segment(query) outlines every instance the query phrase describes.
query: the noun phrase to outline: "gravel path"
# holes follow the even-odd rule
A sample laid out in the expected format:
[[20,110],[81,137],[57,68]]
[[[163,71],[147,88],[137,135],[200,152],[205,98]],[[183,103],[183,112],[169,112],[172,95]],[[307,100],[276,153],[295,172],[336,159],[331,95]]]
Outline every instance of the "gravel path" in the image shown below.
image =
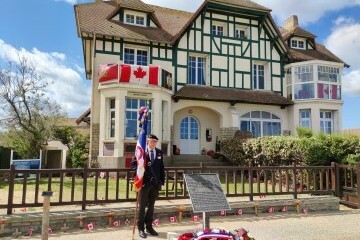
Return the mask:
[[[249,231],[249,235],[253,237],[257,240],[316,240],[324,239],[329,240],[339,240],[347,239],[356,240],[360,239],[360,230],[359,226],[360,220],[360,210],[354,210],[343,207],[337,212],[323,212],[304,214],[288,213],[262,214],[257,217],[253,215],[247,214],[240,216],[217,217],[211,218],[211,227],[217,227],[232,230],[242,227]],[[103,240],[107,239],[112,240],[127,240],[132,238],[132,227],[121,227],[119,228],[107,228],[100,229],[96,228],[91,231],[82,230],[65,233],[55,233],[50,235],[49,239],[84,240],[95,240],[99,239]],[[187,232],[197,228],[201,228],[201,223],[194,223],[188,220],[181,223],[171,223],[160,222],[156,229],[161,235],[157,237],[149,237],[146,239],[167,239],[167,232]],[[31,237],[22,237],[19,239],[42,239],[39,235]],[[139,239],[136,230],[135,239]]]

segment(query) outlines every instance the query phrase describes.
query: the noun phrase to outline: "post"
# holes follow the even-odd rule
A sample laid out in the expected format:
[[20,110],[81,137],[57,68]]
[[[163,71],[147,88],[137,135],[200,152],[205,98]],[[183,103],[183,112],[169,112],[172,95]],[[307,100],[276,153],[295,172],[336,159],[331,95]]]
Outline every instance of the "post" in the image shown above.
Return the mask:
[[293,165],[293,184],[294,194],[293,192],[294,199],[297,199],[297,188],[296,173],[296,163],[294,160]]
[[253,166],[251,162],[249,164],[248,176],[249,178],[249,194],[250,192],[249,200],[252,201],[253,201]]
[[339,197],[337,181],[336,182],[337,176],[336,169],[337,167],[335,162],[331,162],[331,182],[333,193],[335,196]]
[[203,212],[203,230],[211,228],[210,227],[210,219],[209,215],[205,212]]
[[42,228],[42,240],[48,240],[49,226],[49,217],[50,201],[50,197],[51,197],[53,192],[51,191],[45,191],[41,193],[44,198],[43,201],[43,209]]
[[12,213],[12,211],[14,191],[15,173],[15,166],[13,163],[10,167],[9,176],[9,185],[8,200],[7,215],[13,214]]
[[[87,163],[86,163],[83,170],[83,187],[82,204],[82,210],[84,211],[86,208],[86,200],[87,184],[88,168]],[[107,177],[109,177],[108,175]]]

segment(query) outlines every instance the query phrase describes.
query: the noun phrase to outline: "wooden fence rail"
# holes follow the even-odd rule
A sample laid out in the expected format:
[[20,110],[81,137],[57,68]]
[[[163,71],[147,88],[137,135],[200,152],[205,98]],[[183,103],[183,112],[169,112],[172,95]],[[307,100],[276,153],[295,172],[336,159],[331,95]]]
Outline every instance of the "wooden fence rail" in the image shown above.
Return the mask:
[[[344,203],[351,201],[357,204],[359,193],[357,186],[359,180],[360,165],[354,167],[344,166],[333,163],[331,166],[298,166],[294,165],[288,166],[273,166],[255,167],[251,166],[243,167],[197,167],[165,168],[165,185],[160,193],[159,199],[175,199],[188,198],[188,194],[184,180],[184,174],[197,173],[217,173],[221,181],[226,197],[243,196],[248,197],[251,202],[255,196],[276,195],[292,195],[295,200],[299,194],[330,195],[339,196]],[[95,169],[86,167],[82,169],[52,169],[30,170],[15,170],[15,166],[11,166],[10,170],[0,170],[0,175],[4,176],[8,184],[1,185],[4,189],[0,189],[1,194],[7,187],[7,202],[0,202],[0,208],[7,208],[7,214],[11,214],[15,208],[37,207],[42,206],[42,199],[39,198],[41,191],[54,191],[51,201],[52,206],[69,205],[82,205],[82,210],[86,210],[86,205],[135,201],[135,193],[132,188],[134,171],[126,168],[112,169]],[[350,189],[352,194],[342,195]],[[345,179],[340,176],[346,170]]]

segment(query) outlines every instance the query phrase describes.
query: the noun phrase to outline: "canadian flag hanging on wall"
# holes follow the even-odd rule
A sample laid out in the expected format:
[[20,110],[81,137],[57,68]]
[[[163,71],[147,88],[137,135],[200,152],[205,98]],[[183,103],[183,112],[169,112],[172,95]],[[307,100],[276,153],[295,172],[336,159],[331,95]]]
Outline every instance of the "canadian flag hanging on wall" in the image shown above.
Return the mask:
[[95,223],[93,222],[91,223],[90,223],[84,226],[84,229],[87,230],[93,230],[95,227]]
[[118,77],[118,73],[119,69],[118,64],[107,64],[103,65],[100,65],[98,71],[99,82],[102,83],[112,82],[113,81],[117,81]]
[[131,65],[121,64],[120,66],[120,70],[119,81],[123,83],[128,83],[147,84],[158,85],[159,81],[159,67],[157,66],[149,66]]

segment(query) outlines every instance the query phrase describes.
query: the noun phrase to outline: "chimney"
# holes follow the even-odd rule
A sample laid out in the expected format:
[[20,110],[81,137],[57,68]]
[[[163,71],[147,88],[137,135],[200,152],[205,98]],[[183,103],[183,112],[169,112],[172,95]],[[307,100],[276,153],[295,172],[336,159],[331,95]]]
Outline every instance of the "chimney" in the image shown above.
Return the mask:
[[283,27],[286,31],[290,31],[299,26],[298,21],[298,17],[295,15],[292,16],[285,20]]

